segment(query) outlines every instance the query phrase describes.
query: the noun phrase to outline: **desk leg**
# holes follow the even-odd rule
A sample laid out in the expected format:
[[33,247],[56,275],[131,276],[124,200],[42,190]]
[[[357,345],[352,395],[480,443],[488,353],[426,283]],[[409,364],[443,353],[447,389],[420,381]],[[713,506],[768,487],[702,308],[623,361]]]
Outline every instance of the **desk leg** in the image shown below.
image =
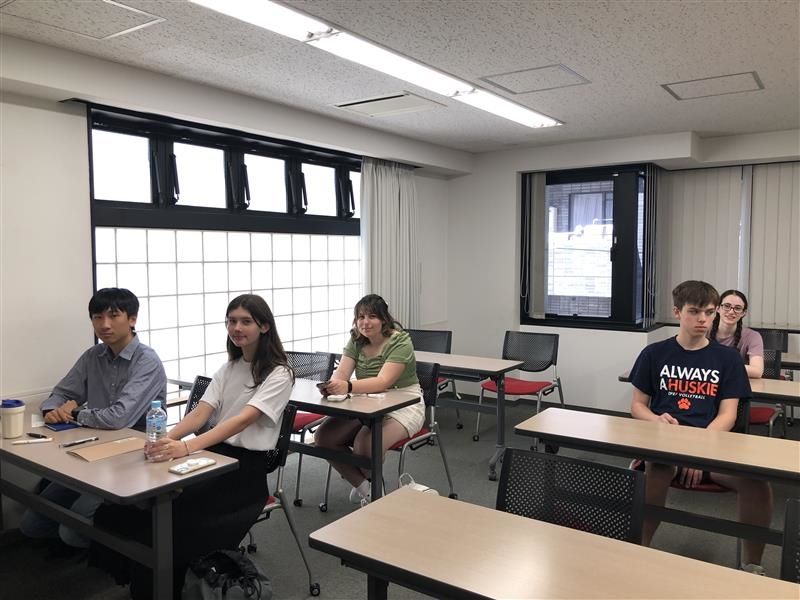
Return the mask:
[[368,600],[387,600],[388,594],[388,581],[377,578],[371,575],[368,575],[367,581],[368,591]]
[[169,493],[155,497],[152,509],[152,546],[154,557],[153,580],[153,597],[157,600],[171,600],[173,592],[173,546],[172,523],[172,498]]
[[383,484],[382,465],[382,435],[383,415],[372,421],[371,442],[371,478],[371,499],[375,500],[381,497]]
[[505,399],[504,376],[502,373],[496,380],[497,388],[496,423],[497,428],[495,453],[490,460],[488,476],[489,480],[494,481],[497,479],[496,466],[503,455],[505,450]]

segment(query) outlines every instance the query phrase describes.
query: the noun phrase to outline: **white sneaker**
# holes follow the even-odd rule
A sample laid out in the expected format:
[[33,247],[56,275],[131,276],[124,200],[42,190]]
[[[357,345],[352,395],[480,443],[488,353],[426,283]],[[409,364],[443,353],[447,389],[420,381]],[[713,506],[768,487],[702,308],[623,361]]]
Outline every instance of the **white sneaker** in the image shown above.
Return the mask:
[[349,501],[353,504],[360,505],[365,499],[369,502],[371,498],[371,492],[369,492],[365,495],[360,492],[357,487],[353,487],[349,494]]
[[762,566],[757,564],[751,563],[742,563],[739,569],[756,575],[764,576],[766,575],[765,570]]

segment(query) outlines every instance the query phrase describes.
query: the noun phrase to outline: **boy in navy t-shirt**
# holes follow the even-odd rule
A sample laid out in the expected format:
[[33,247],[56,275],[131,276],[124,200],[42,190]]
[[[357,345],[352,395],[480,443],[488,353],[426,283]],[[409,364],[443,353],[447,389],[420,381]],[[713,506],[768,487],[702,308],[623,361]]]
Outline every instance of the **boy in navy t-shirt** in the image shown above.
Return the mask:
[[[730,432],[735,424],[739,399],[751,397],[751,390],[742,359],[735,349],[725,347],[706,337],[719,303],[719,295],[712,285],[700,281],[685,281],[673,290],[673,313],[680,323],[678,336],[648,346],[640,354],[629,376],[634,387],[631,413],[634,418],[673,425],[699,427]],[[740,522],[767,527],[771,521],[772,495],[769,483],[731,475],[705,472],[701,470],[648,462],[646,466],[646,500],[648,504],[663,506],[673,478],[680,486],[691,488],[703,483],[714,482],[738,492],[738,514]],[[763,575],[765,570],[760,565],[764,544],[744,539],[742,569]],[[660,522],[645,519],[642,538],[644,545],[649,545]]]

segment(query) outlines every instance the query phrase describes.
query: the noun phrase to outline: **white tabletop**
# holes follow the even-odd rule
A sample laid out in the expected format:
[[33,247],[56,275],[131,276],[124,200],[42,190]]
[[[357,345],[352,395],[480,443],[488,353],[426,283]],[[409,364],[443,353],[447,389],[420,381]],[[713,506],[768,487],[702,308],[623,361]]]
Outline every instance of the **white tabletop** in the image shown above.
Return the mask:
[[438,363],[443,370],[452,371],[474,372],[486,375],[499,375],[518,368],[524,363],[520,361],[442,353],[415,351],[416,360],[420,362]]

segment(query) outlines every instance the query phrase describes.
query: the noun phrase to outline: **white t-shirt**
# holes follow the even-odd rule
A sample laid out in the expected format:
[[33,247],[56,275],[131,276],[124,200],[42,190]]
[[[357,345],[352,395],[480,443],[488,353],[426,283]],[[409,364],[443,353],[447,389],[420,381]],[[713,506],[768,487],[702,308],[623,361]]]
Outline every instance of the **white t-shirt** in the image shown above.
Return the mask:
[[257,388],[253,388],[251,364],[242,358],[225,363],[217,372],[201,400],[211,406],[215,411],[208,423],[213,426],[240,413],[244,406],[249,405],[259,410],[262,414],[256,421],[237,434],[224,441],[229,444],[251,450],[269,450],[275,448],[279,435],[282,413],[288,403],[293,385],[290,373],[285,367],[277,366]]

